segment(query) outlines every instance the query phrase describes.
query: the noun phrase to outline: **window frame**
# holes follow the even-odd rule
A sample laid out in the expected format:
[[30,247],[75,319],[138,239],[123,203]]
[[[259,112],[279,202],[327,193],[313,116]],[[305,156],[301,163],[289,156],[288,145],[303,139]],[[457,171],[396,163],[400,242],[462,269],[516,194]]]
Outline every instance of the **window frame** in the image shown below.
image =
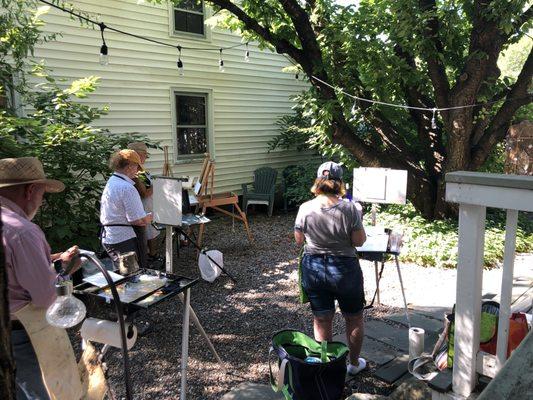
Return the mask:
[[211,30],[205,23],[206,20],[212,16],[211,8],[207,6],[203,0],[202,2],[203,12],[204,34],[199,34],[190,32],[180,31],[175,30],[174,13],[175,9],[193,13],[199,15],[199,13],[194,11],[190,11],[176,7],[169,1],[168,7],[169,27],[169,37],[173,37],[199,40],[207,42],[211,42],[212,36]]
[[173,158],[174,164],[185,164],[198,162],[204,160],[204,153],[198,154],[188,154],[182,155],[178,154],[178,142],[177,131],[179,126],[178,123],[176,95],[204,96],[206,100],[205,107],[206,129],[207,151],[213,160],[215,157],[215,153],[213,123],[214,119],[213,104],[213,91],[211,88],[199,87],[183,87],[172,87],[170,91],[171,103],[172,132],[173,154]]

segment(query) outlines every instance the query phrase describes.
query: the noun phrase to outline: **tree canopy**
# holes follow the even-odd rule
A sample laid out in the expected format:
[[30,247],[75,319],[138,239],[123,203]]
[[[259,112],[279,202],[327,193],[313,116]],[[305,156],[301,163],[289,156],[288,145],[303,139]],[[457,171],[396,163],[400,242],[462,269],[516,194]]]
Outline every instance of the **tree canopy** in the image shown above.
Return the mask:
[[[527,0],[469,0],[361,0],[354,5],[344,6],[330,0],[299,1],[295,0],[206,0],[214,9],[221,26],[241,33],[245,40],[256,40],[263,46],[290,57],[310,82],[310,88],[301,98],[308,117],[323,135],[322,140],[344,147],[361,165],[405,169],[409,172],[408,196],[418,210],[428,218],[438,218],[449,214],[450,210],[444,199],[444,174],[456,170],[477,170],[482,167],[497,144],[502,142],[511,123],[521,108],[530,116],[532,95],[529,90],[533,71],[533,58],[531,49],[517,76],[504,75],[497,66],[501,52],[525,36],[531,26],[532,8]],[[421,108],[426,110],[398,108],[352,100],[346,93],[369,99]],[[447,109],[433,113],[432,108]],[[181,4],[184,0],[174,0],[174,4]]]

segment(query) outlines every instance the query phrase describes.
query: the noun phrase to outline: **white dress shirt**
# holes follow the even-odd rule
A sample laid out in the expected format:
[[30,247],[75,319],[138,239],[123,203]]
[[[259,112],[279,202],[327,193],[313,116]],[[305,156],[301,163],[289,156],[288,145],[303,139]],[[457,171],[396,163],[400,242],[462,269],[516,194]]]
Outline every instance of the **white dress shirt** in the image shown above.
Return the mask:
[[[115,172],[109,179],[105,187],[101,198],[100,219],[101,225],[118,224],[129,224],[133,221],[143,218],[147,215],[145,211],[139,194],[134,186],[134,182],[130,178],[123,174]],[[104,227],[104,233],[102,239],[103,244],[116,244],[136,237],[135,233],[132,227],[112,226],[110,227]]]

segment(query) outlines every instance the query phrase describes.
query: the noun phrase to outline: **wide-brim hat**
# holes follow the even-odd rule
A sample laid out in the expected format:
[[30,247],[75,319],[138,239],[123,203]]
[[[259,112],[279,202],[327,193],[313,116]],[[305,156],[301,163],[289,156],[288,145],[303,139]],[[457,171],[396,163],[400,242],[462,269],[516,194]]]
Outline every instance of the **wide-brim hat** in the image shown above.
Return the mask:
[[65,185],[60,181],[47,178],[44,172],[42,164],[36,157],[22,157],[20,158],[10,158],[0,159],[0,188],[26,184],[39,183],[45,185],[45,191],[55,193],[63,191],[65,189]]
[[127,148],[135,151],[139,153],[143,153],[148,159],[148,149],[147,145],[143,142],[133,142],[128,144]]

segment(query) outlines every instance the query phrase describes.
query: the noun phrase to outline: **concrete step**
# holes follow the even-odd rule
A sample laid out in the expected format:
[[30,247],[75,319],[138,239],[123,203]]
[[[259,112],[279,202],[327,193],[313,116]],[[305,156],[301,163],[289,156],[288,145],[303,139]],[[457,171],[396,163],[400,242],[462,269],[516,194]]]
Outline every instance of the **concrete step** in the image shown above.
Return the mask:
[[275,393],[269,385],[259,384],[247,382],[240,384],[227,393],[222,396],[221,400],[283,400],[284,396],[280,393]]

